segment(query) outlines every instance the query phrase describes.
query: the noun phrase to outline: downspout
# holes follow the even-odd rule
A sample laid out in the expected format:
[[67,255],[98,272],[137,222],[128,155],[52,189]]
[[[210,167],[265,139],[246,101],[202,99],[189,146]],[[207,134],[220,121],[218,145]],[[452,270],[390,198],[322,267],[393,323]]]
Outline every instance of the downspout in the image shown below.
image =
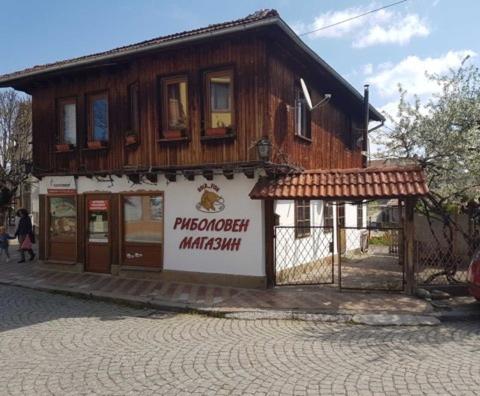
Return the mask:
[[362,141],[362,167],[366,169],[368,162],[368,142],[369,110],[369,85],[365,83],[364,88],[364,121]]

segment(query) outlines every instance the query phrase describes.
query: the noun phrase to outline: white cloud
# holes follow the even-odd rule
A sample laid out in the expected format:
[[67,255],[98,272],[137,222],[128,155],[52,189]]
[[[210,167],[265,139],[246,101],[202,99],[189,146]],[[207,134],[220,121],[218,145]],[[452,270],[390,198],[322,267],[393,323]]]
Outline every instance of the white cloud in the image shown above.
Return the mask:
[[438,85],[427,77],[425,73],[434,74],[441,74],[446,72],[450,69],[458,68],[465,57],[469,55],[474,58],[477,54],[471,50],[460,50],[458,51],[450,51],[436,58],[431,57],[421,58],[417,56],[409,56],[402,60],[396,64],[392,64],[387,68],[381,65],[374,70],[369,82],[374,86],[377,92],[386,99],[393,98],[398,96],[398,84],[401,84],[411,95],[415,94],[421,97],[429,96],[434,93],[438,92]]
[[388,26],[375,25],[369,28],[367,32],[362,35],[358,39],[353,42],[353,46],[357,48],[362,48],[379,44],[395,44],[404,45],[410,42],[413,37],[424,37],[429,35],[430,31],[426,23],[420,19],[418,15],[414,14],[410,14]]
[[[381,10],[377,12],[357,18],[356,17],[371,10],[376,7],[375,3],[371,3],[368,7],[353,7],[337,11],[328,11],[316,17],[313,22],[309,24],[301,23],[294,24],[294,28],[299,34],[314,31],[307,37],[314,38],[351,38],[353,47],[362,48],[379,44],[386,44],[390,43],[404,45],[410,41],[413,37],[424,37],[429,35],[430,31],[426,21],[421,19],[417,14],[408,14],[406,15],[388,10]],[[350,21],[341,23],[323,30],[316,30],[351,18],[355,18]]]
[[363,74],[367,76],[372,74],[373,72],[373,65],[370,63],[366,64],[365,64],[362,69]]
[[[316,30],[318,31],[311,33],[311,37],[317,37],[315,38],[325,37],[329,38],[334,37],[342,37],[351,33],[365,25],[365,20],[361,18],[357,18],[323,30],[317,30],[318,29],[338,23],[357,16],[368,11],[367,8],[353,7],[344,10],[336,11],[329,11],[320,15],[315,18],[313,23],[300,25],[300,33]],[[393,16],[391,12],[382,10],[370,16],[375,23],[387,23]]]

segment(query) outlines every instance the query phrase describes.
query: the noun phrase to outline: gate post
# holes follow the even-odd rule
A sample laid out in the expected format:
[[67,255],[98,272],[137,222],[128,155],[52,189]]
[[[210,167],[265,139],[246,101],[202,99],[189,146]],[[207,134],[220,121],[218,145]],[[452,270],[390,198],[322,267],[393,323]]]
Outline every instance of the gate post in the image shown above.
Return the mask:
[[269,288],[273,287],[275,284],[275,252],[274,243],[275,234],[274,229],[275,225],[274,200],[264,200],[264,206],[265,248],[265,263],[266,283],[266,287]]
[[405,198],[405,205],[404,230],[403,232],[404,238],[404,259],[405,281],[406,279],[405,290],[406,294],[412,295],[415,290],[415,274],[414,251],[414,235],[415,231],[414,226],[414,210],[416,202],[416,198]]

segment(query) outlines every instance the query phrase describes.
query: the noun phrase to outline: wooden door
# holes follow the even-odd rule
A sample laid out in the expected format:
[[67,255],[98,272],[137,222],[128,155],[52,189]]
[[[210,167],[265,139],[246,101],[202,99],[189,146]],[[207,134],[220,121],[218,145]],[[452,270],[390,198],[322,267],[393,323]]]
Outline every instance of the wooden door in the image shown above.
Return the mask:
[[86,249],[86,262],[85,269],[87,272],[110,273],[111,261],[111,216],[112,212],[110,195],[106,194],[93,194],[87,196],[85,201],[86,209],[86,239],[85,243]]

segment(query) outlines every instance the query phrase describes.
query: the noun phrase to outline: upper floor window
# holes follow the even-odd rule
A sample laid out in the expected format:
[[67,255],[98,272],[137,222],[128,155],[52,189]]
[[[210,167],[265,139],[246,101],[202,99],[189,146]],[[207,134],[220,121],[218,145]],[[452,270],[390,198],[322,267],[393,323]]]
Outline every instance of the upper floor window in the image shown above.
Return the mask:
[[206,135],[213,136],[220,136],[230,133],[234,125],[234,91],[233,70],[230,69],[226,70],[205,73],[206,94],[205,113]]
[[139,87],[137,82],[128,85],[129,119],[129,128],[130,132],[138,134],[140,129],[139,108],[139,98],[138,94],[139,90]]
[[179,138],[185,136],[188,129],[189,122],[188,117],[188,84],[186,76],[179,76],[181,77],[166,78],[162,79],[161,83],[162,99],[162,132],[163,138]]
[[296,238],[302,238],[306,237],[310,235],[311,216],[310,209],[310,200],[295,200],[295,234]]
[[295,87],[295,133],[296,135],[307,139],[311,139],[311,113],[308,107],[304,96],[302,91],[300,87]]
[[62,144],[66,144],[70,145],[75,146],[77,142],[77,123],[76,102],[76,98],[65,98],[67,99],[62,99],[58,102],[59,126],[59,130],[58,143]]
[[106,92],[95,94],[88,96],[88,141],[99,141],[106,142],[109,138],[109,128],[108,105],[108,96]]

